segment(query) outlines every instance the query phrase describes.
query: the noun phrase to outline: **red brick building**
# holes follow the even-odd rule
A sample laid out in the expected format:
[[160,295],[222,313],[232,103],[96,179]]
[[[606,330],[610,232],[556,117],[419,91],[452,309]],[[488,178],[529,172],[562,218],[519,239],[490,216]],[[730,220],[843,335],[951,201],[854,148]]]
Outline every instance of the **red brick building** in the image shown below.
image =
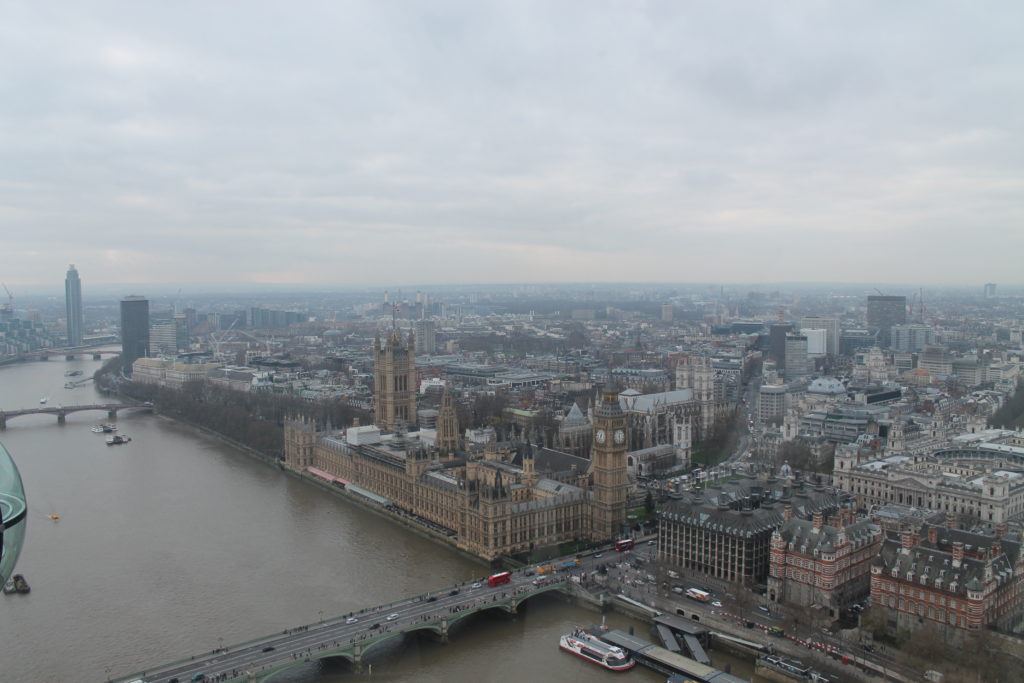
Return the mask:
[[811,521],[792,518],[787,509],[785,523],[772,534],[768,594],[769,600],[820,609],[821,618],[831,621],[838,617],[841,610],[866,597],[870,588],[870,565],[880,550],[884,536],[880,527],[869,519],[854,522],[850,511],[844,509],[826,525],[821,513],[816,513]]
[[1006,538],[1004,525],[999,527],[995,535],[985,535],[937,525],[925,525],[920,532],[905,530],[897,537],[887,538],[871,568],[871,595],[873,608],[884,610],[891,629],[913,630],[929,623],[941,628],[948,641],[958,641],[965,633],[991,627],[1003,630],[1019,629],[1024,622],[1024,559],[1019,541]]

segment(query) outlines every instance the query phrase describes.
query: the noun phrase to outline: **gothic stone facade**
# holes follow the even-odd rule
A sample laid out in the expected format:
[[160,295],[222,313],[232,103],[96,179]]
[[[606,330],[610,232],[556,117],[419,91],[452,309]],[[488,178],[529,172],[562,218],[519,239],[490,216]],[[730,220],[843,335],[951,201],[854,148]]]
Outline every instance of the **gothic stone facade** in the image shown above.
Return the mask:
[[590,460],[534,447],[527,443],[488,443],[482,455],[459,451],[445,456],[435,447],[428,448],[413,435],[397,434],[366,440],[317,433],[312,425],[293,420],[285,424],[285,464],[294,470],[318,469],[387,499],[386,503],[397,511],[415,515],[446,531],[456,547],[488,560],[570,541],[606,541],[616,538],[625,524],[626,486],[625,420],[616,402],[595,411],[595,452]]
[[392,330],[383,346],[378,332],[374,344],[374,372],[375,388],[374,392],[376,424],[384,431],[392,431],[398,422],[414,425],[417,419],[416,374],[414,353],[415,343],[413,332],[409,334],[407,343],[403,340],[400,332],[396,328]]

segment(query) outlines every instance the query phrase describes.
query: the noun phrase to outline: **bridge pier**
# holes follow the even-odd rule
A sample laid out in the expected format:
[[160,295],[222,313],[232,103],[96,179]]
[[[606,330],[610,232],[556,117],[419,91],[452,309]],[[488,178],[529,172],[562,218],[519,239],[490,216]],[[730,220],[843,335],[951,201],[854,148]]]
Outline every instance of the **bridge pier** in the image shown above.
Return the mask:
[[65,356],[65,360],[73,360],[75,359],[75,355],[73,354],[66,354]]
[[353,655],[353,663],[358,673],[362,673],[363,668],[362,663],[362,657],[361,655],[362,649],[360,644],[356,643],[354,646]]
[[66,422],[66,413],[63,409],[57,413],[57,420],[59,425],[64,425]]
[[444,618],[441,622],[441,643],[448,643],[449,639],[448,630],[448,619]]
[[108,411],[108,418],[113,420],[117,418],[117,411],[116,409],[112,409]]
[[5,431],[6,429],[6,414],[4,413],[0,413],[0,431]]

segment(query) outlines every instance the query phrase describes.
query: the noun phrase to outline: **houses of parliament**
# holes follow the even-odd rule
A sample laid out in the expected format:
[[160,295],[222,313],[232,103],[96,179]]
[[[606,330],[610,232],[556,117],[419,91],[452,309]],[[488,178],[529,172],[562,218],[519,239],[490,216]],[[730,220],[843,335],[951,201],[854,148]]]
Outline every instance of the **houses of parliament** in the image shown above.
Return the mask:
[[346,487],[443,529],[458,548],[489,561],[567,542],[612,540],[620,534],[626,520],[628,420],[615,393],[605,394],[594,410],[592,451],[590,459],[533,445],[528,440],[469,445],[462,443],[451,394],[444,390],[435,430],[408,431],[406,425],[416,414],[414,339],[392,328],[383,344],[379,334],[374,344],[376,425],[351,427],[343,432],[319,432],[308,422],[292,420],[285,424],[285,463],[288,468],[338,478]]

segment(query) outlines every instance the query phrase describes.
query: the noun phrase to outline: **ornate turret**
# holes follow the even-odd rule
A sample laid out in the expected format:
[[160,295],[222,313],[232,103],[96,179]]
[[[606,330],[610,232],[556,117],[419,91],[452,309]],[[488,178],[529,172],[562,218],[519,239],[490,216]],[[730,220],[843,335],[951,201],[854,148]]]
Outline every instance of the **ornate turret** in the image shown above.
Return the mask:
[[437,421],[437,433],[436,442],[440,457],[444,459],[452,457],[458,448],[459,431],[456,413],[450,391],[447,387],[443,390]]
[[314,465],[316,438],[315,426],[304,418],[293,418],[285,421],[284,430],[284,445],[285,465],[290,468],[300,470]]
[[535,471],[533,448],[531,444],[527,443],[523,447],[522,467],[523,471],[523,483],[529,486],[535,485],[537,478]]

